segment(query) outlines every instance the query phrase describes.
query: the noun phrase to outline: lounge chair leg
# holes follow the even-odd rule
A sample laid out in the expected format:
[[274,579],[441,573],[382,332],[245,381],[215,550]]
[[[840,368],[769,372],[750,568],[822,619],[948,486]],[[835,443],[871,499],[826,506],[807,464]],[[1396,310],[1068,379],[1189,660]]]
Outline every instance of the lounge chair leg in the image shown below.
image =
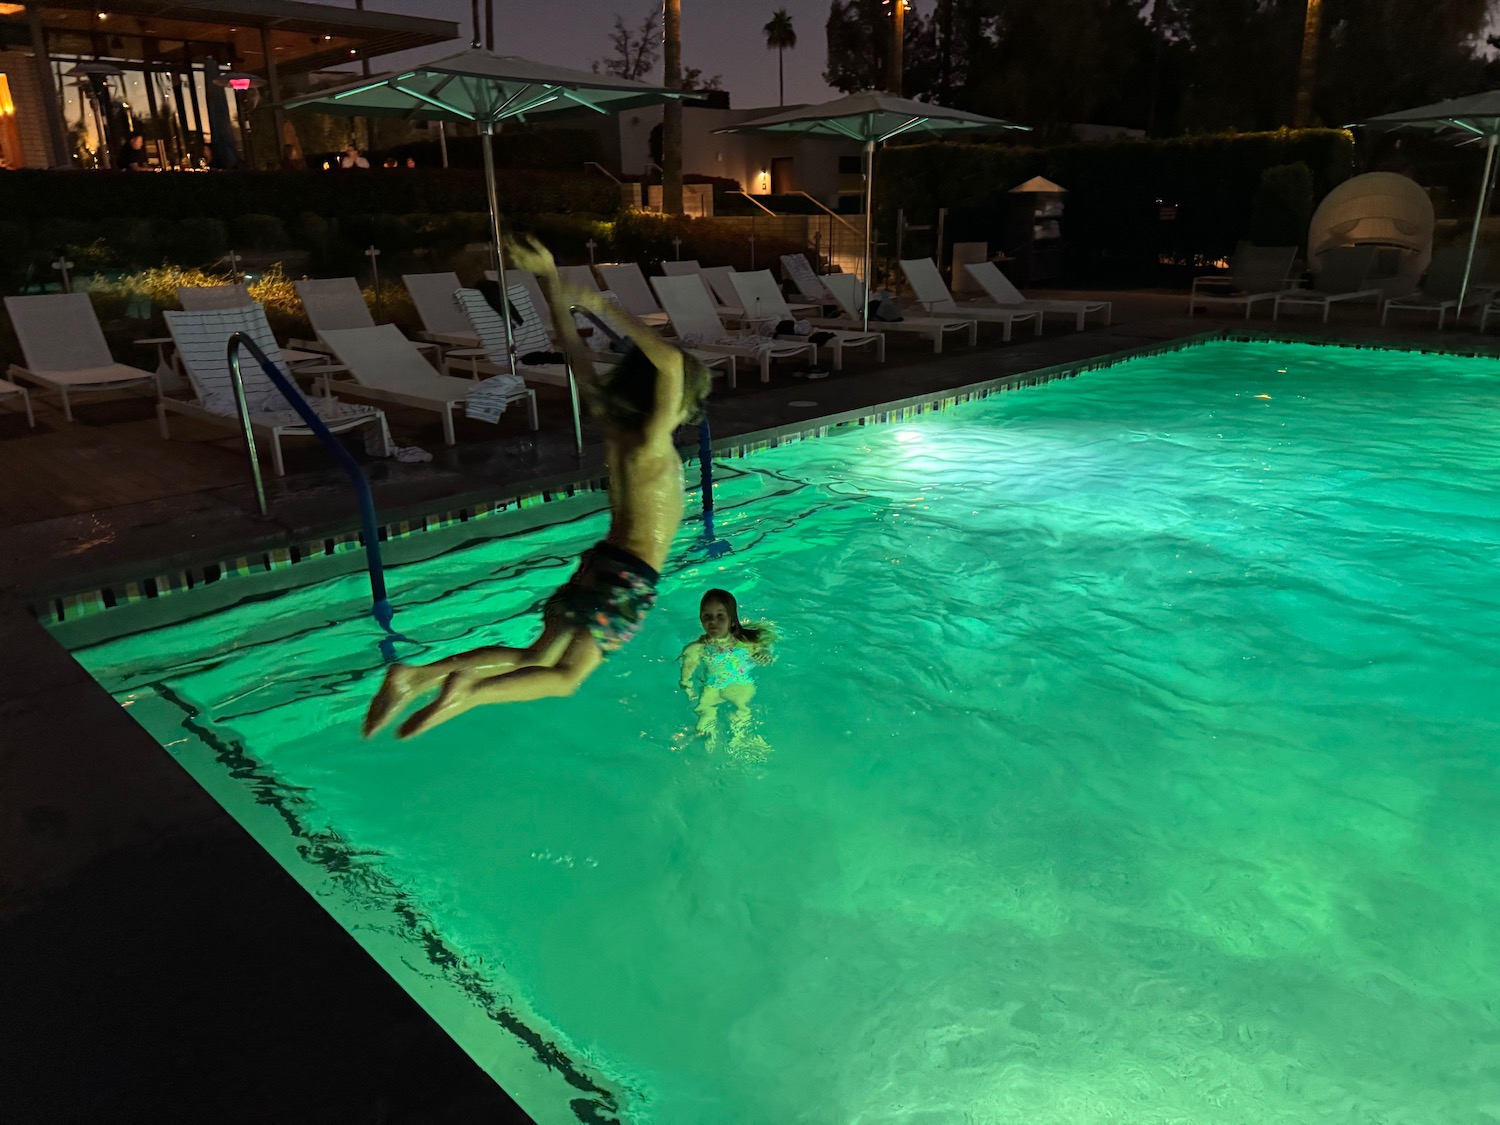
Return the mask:
[[35,422],[33,408],[29,392],[25,388],[21,388],[21,393],[29,428],[35,428]]
[[934,331],[934,355],[941,354],[943,349],[943,341],[945,333],[941,327]]
[[770,356],[768,352],[762,354],[760,361],[760,378],[762,383],[768,383],[770,380]]
[[1331,312],[1331,302],[1325,302],[1324,307],[1324,311],[1322,321],[1325,325],[1329,322],[1329,316]]
[[444,442],[449,446],[456,444],[454,429],[453,412],[455,404],[450,402],[444,406],[442,415]]
[[884,363],[886,356],[886,338],[884,333],[875,333],[877,362]]
[[161,436],[164,440],[170,440],[169,424],[167,418],[167,410],[165,404],[159,402],[157,408],[157,414],[159,431]]
[[530,426],[533,432],[539,431],[539,417],[535,390],[527,391],[528,397],[528,406]]
[[978,321],[971,321],[969,325],[969,345],[972,347],[977,345]]
[[285,475],[285,471],[281,445],[281,436],[279,431],[273,431],[272,438],[273,467],[276,476],[281,477]]
[[65,419],[68,423],[73,421],[67,388],[60,388],[60,397]]
[[832,366],[834,371],[842,371],[843,367],[842,356],[842,342],[836,336],[829,346],[832,351]]
[[1010,342],[1012,337],[1012,322],[1008,320],[1003,323],[1002,330],[1002,342]]

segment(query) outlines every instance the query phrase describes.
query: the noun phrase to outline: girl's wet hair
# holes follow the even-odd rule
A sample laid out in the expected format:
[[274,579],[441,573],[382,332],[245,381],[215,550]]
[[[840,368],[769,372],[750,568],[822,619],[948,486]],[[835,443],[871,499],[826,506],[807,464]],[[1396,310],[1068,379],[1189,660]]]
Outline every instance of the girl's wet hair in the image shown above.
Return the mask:
[[[655,366],[640,349],[631,346],[613,369],[601,369],[588,391],[590,409],[597,417],[623,430],[640,430],[655,411],[658,372]],[[705,401],[711,386],[711,375],[707,367],[683,351],[684,377],[683,398],[685,421],[696,424],[703,417]]]
[[745,626],[740,620],[737,602],[732,593],[724,589],[712,588],[705,593],[700,602],[700,615],[710,603],[722,604],[727,611],[730,619],[729,632],[736,639],[755,644],[761,640],[763,632],[760,628]]

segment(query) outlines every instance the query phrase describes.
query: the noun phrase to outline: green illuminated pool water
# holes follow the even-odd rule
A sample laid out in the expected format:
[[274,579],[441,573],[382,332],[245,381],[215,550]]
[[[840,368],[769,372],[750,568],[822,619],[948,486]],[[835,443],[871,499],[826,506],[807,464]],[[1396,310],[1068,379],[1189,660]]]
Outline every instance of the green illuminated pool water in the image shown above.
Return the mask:
[[[1313,347],[1218,343],[1152,357],[894,426],[864,428],[733,462],[718,495],[732,555],[710,563],[684,538],[647,631],[572,699],[472,714],[413,744],[359,741],[356,723],[381,673],[356,578],[325,584],[79,654],[104,683],[307,883],[385,960],[540,1122],[595,1115],[663,1123],[1011,1123],[1037,1125],[1364,1122],[1459,1125],[1500,1122],[1500,390],[1495,362]],[[432,656],[529,637],[537,606],[604,524],[596,518],[466,548],[392,576],[399,623]],[[705,586],[726,585],[784,632],[783,659],[761,677],[761,733],[775,750],[762,762],[703,752],[675,678]],[[427,994],[438,945],[463,957]],[[518,1048],[514,1015],[545,1045]]]

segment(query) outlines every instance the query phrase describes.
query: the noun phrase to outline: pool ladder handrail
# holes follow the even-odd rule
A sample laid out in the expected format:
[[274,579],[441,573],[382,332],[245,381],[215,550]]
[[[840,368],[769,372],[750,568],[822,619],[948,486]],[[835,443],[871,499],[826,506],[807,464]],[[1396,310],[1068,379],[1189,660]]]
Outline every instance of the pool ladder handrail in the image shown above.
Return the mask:
[[240,349],[247,348],[260,364],[264,372],[283,397],[344,470],[356,492],[372,600],[371,615],[386,633],[396,636],[391,626],[394,612],[387,596],[373,498],[367,476],[346,448],[334,436],[320,417],[311,408],[302,394],[269,359],[257,343],[242,331],[229,336],[227,347],[229,372],[237,410],[244,434],[259,513],[263,517],[268,516],[268,507],[240,365]]

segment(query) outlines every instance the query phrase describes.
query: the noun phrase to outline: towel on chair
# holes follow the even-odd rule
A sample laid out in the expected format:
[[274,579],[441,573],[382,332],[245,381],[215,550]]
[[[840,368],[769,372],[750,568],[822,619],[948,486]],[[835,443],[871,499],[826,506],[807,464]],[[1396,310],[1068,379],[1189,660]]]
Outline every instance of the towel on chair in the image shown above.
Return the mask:
[[706,333],[688,333],[679,337],[678,342],[682,347],[689,348],[707,346],[722,346],[742,350],[758,358],[774,349],[776,341],[766,335],[760,334],[733,335],[711,340]]
[[527,392],[524,380],[515,374],[501,374],[484,380],[476,385],[465,398],[465,413],[468,418],[496,424],[510,403],[525,396]]

